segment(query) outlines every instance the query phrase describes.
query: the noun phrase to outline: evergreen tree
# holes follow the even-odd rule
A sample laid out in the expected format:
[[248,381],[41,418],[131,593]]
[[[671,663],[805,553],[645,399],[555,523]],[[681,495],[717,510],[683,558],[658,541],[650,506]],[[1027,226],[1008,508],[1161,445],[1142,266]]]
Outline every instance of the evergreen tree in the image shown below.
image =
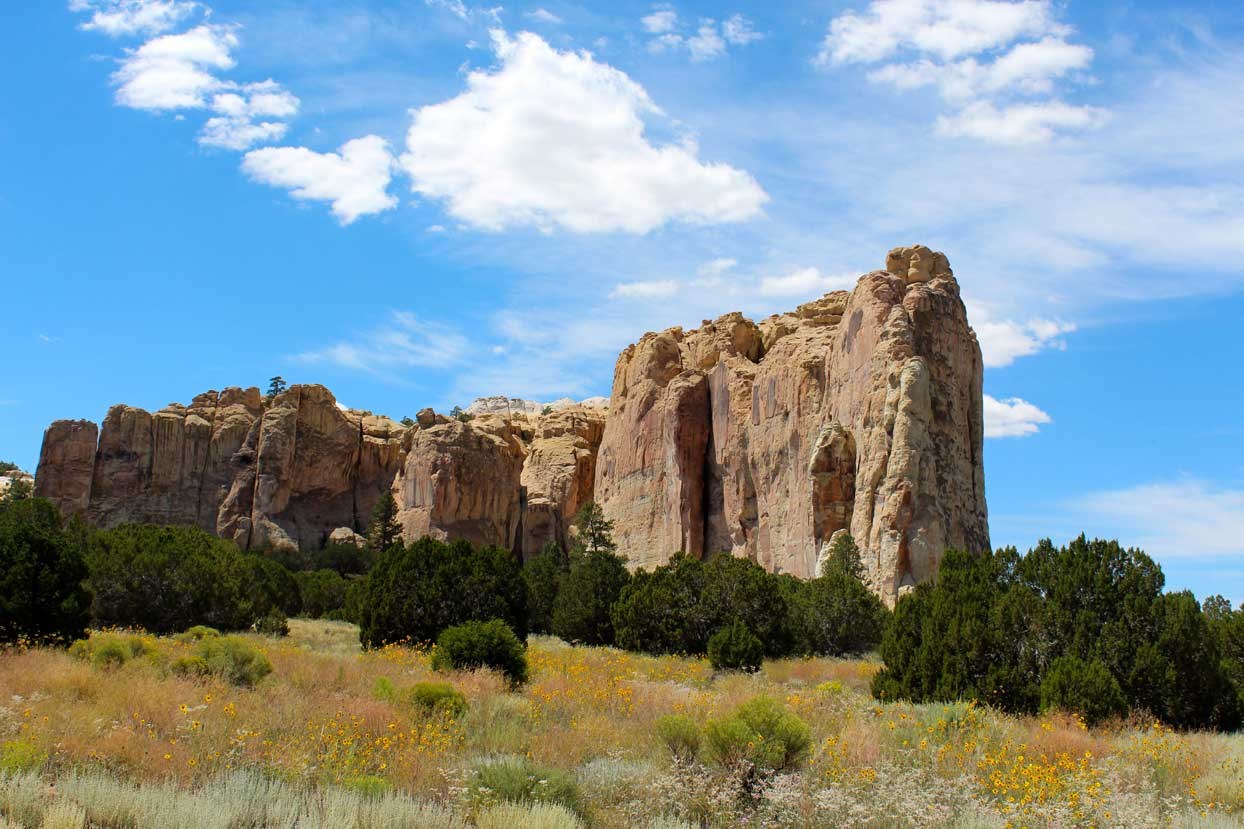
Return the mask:
[[380,497],[373,509],[367,533],[367,545],[374,555],[380,555],[395,543],[400,541],[402,536],[402,529],[397,517],[398,510],[396,502],[391,492],[386,490]]
[[64,529],[56,506],[47,500],[30,498],[0,500],[0,643],[27,642],[66,644],[83,635],[89,621],[90,593],[82,586],[87,574],[81,545],[75,533]]
[[287,389],[287,384],[283,377],[279,375],[271,378],[270,379],[267,395],[268,400],[271,400],[283,392]]
[[556,541],[549,541],[534,559],[526,563],[523,568],[523,577],[527,590],[530,630],[534,633],[548,634],[553,632],[553,620],[554,604],[562,580],[569,569],[569,559],[566,553]]
[[610,611],[630,579],[623,558],[603,548],[576,554],[572,559],[569,570],[561,580],[553,605],[552,633],[567,641],[576,641],[592,645],[612,645],[616,640]]
[[581,507],[574,519],[573,524],[575,535],[571,551],[585,553],[606,552],[611,553],[616,552],[616,545],[612,538],[613,522],[606,518],[601,507],[595,501],[589,501]]
[[824,576],[834,572],[842,574],[863,582],[866,576],[858,546],[849,533],[841,533],[834,539],[827,557],[822,564],[820,575]]

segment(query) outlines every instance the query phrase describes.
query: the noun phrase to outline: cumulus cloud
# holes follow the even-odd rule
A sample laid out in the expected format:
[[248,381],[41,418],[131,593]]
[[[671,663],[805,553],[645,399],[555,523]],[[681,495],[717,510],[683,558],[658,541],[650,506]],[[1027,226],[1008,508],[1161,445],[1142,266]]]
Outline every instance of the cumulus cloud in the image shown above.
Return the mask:
[[447,367],[461,363],[470,352],[470,343],[459,331],[440,323],[424,320],[408,311],[392,311],[387,322],[354,338],[341,341],[321,349],[295,355],[294,359],[307,364],[329,364],[379,375],[391,375],[396,371],[412,368]]
[[[1088,47],[1067,42],[1074,30],[1056,20],[1049,0],[957,0],[951,4],[934,0],[873,0],[864,13],[849,11],[832,20],[815,63],[824,66],[886,63],[868,74],[871,80],[907,90],[936,85],[943,97],[961,110],[938,120],[940,134],[1006,144],[1047,142],[1061,131],[1095,129],[1104,123],[1104,112],[1091,107],[1070,105],[1056,98],[1031,104],[1014,104],[1016,97],[1053,95],[1056,81],[1088,68],[1095,53]],[[915,61],[897,60],[899,55],[917,54]]]
[[1064,350],[1066,346],[1065,335],[1076,331],[1075,324],[1063,321],[1038,318],[1021,321],[1009,319],[994,319],[983,308],[971,308],[969,316],[981,347],[985,367],[994,368],[1011,365],[1018,358],[1032,355],[1047,349]]
[[609,295],[609,299],[648,299],[672,296],[678,289],[678,283],[673,280],[653,280],[649,281],[638,281],[618,284]]
[[1051,422],[1050,416],[1038,407],[1020,398],[997,399],[987,394],[983,396],[984,429],[986,438],[1022,437],[1038,433],[1040,425]]
[[1096,524],[1107,523],[1110,529],[1125,530],[1130,543],[1136,544],[1152,555],[1173,558],[1236,558],[1244,555],[1244,490],[1220,487],[1201,480],[1189,479],[1147,484],[1122,489],[1091,493],[1071,506]]
[[268,147],[250,151],[244,157],[242,168],[254,180],[277,187],[287,188],[294,199],[328,201],[334,214],[344,226],[350,224],[361,216],[382,212],[397,206],[398,200],[387,192],[394,164],[393,156],[386,141],[378,136],[370,135],[346,142],[336,153],[320,153],[304,147]]
[[206,108],[209,95],[228,86],[212,72],[231,69],[235,64],[230,51],[239,44],[236,35],[226,27],[213,25],[200,25],[184,33],[165,35],[151,39],[129,53],[112,77],[117,86],[116,99],[120,105],[154,111]]
[[774,297],[805,297],[809,299],[834,290],[850,289],[856,280],[851,276],[822,274],[817,267],[806,267],[797,269],[785,275],[762,277],[757,290],[760,295]]
[[89,12],[92,18],[79,25],[81,29],[98,31],[113,37],[160,34],[169,31],[194,12],[200,4],[183,0],[70,0],[69,9],[75,12]]
[[287,125],[280,121],[255,119],[289,118],[298,112],[300,100],[271,79],[255,83],[241,84],[219,77],[217,73],[231,69],[236,65],[231,53],[238,45],[238,38],[229,27],[215,25],[201,25],[185,32],[154,37],[129,53],[113,76],[117,102],[123,106],[151,111],[207,109],[216,113],[205,124],[198,138],[201,145],[241,151],[262,143],[278,140],[286,134]]
[[493,71],[474,70],[467,78],[467,90],[453,99],[415,110],[401,162],[416,192],[426,197],[445,200],[449,213],[463,222],[492,231],[528,224],[548,231],[557,226],[578,232],[622,231],[642,234],[671,221],[705,224],[742,221],[758,215],[768,196],[750,174],[725,164],[701,162],[693,142],[658,145],[646,138],[644,119],[664,116],[645,90],[625,74],[583,52],[558,52],[536,34],[525,32],[512,38],[497,30],[492,35],[500,65]]
[[735,14],[722,23],[722,34],[726,41],[733,45],[745,45],[763,37],[761,33],[754,30],[750,21],[741,14]]

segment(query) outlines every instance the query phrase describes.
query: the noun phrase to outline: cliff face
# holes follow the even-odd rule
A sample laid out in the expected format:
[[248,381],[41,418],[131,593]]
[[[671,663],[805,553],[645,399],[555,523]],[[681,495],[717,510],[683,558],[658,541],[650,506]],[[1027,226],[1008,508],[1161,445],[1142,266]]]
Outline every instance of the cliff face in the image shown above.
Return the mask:
[[597,462],[595,497],[614,524],[621,551],[640,567],[660,564],[676,552],[726,551],[756,560],[770,570],[812,577],[834,532],[847,529],[860,546],[872,588],[891,601],[902,588],[932,576],[946,547],[989,550],[982,458],[982,358],[945,256],[919,247],[892,250],[885,270],[864,275],[853,292],[838,292],[757,324],[732,313],[686,333],[679,328],[645,336],[623,352],[616,367],[610,413]]
[[852,292],[838,292],[756,323],[734,312],[688,332],[678,328],[647,334],[619,355],[610,401],[536,403],[503,397],[478,400],[465,424],[424,409],[410,428],[383,417],[341,408],[322,386],[295,386],[266,402],[255,388],[210,392],[151,414],[125,405],[111,408],[100,430],[87,421],[57,421],[46,430],[35,492],[103,527],[133,521],[194,524],[248,547],[322,545],[335,530],[363,531],[379,495],[393,491],[406,537],[429,535],[503,546],[529,557],[549,542],[568,544],[571,519],[582,504],[594,498],[615,523],[615,537],[632,566],[654,567],[680,550],[697,556],[720,551],[754,559],[770,570],[811,577],[835,531],[849,530],[861,547],[873,588],[887,600],[934,573],[945,548],[989,549],[982,462],[982,358],[945,256],[922,247],[891,250],[884,270],[866,274]]
[[319,548],[338,529],[364,532],[378,498],[387,490],[396,496],[405,537],[464,538],[478,544],[496,544],[531,556],[548,540],[566,541],[569,524],[580,505],[591,498],[595,454],[603,430],[604,408],[567,405],[548,415],[481,415],[464,424],[425,410],[410,429],[385,417],[340,408],[330,391],[320,385],[298,385],[265,402],[256,388],[204,393],[187,406],[173,404],[153,414],[121,404],[110,409],[100,429],[88,421],[56,421],[46,431],[36,482],[36,494],[53,500],[65,514],[80,512],[94,525],[108,527],[133,522],[197,525],[248,548],[286,547]]

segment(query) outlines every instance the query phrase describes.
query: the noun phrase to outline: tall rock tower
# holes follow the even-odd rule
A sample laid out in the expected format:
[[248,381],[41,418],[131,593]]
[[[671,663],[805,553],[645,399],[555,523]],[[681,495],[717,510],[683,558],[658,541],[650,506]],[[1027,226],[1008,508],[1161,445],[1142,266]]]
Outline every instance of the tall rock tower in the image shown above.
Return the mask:
[[872,588],[890,604],[906,588],[934,575],[946,548],[990,549],[983,475],[982,357],[946,256],[921,246],[892,249],[884,270],[863,275],[852,292],[839,291],[757,324],[734,312],[691,331],[675,328],[646,335],[622,353],[616,365],[610,411],[596,464],[595,498],[614,522],[619,548],[633,566],[655,566],[679,551],[698,556],[720,552],[751,558],[770,570],[813,577],[834,533],[848,530],[859,544]]

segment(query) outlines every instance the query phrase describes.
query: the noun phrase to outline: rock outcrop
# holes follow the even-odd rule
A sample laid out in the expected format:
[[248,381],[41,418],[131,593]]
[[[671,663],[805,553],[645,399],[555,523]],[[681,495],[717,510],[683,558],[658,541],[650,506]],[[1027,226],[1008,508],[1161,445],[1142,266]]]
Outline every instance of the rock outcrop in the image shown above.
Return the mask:
[[658,565],[680,550],[694,555],[722,551],[756,560],[770,570],[812,577],[823,547],[838,530],[849,530],[860,546],[872,588],[889,601],[903,588],[932,576],[946,547],[989,550],[982,458],[983,430],[980,351],[946,258],[921,246],[891,251],[885,270],[864,275],[853,292],[837,292],[756,324],[733,313],[686,332],[679,328],[645,336],[622,353],[615,372],[611,408],[597,463],[595,497],[614,524],[620,549],[636,566]]
[[20,469],[10,469],[5,471],[0,472],[0,497],[2,497],[15,485],[23,485],[29,487],[33,487],[34,479],[33,475]]
[[872,587],[887,600],[934,573],[945,548],[989,549],[982,461],[982,358],[946,257],[920,246],[891,250],[884,269],[862,276],[853,292],[838,291],[757,323],[733,312],[687,332],[680,328],[646,334],[620,354],[610,397],[543,404],[516,398],[480,398],[457,420],[423,408],[409,427],[369,412],[343,409],[323,386],[299,385],[265,401],[257,389],[213,391],[153,413],[127,406],[112,407],[99,430],[88,421],[57,421],[46,430],[35,492],[103,527],[136,520],[197,525],[249,548],[284,546],[312,548],[364,532],[377,498],[392,491],[406,538],[428,535],[499,545],[529,557],[549,542],[567,545],[575,511],[594,498],[615,524],[615,537],[632,567],[654,567],[679,551],[698,556],[719,552],[752,558],[770,570],[811,577],[834,534],[849,530],[861,548]]

